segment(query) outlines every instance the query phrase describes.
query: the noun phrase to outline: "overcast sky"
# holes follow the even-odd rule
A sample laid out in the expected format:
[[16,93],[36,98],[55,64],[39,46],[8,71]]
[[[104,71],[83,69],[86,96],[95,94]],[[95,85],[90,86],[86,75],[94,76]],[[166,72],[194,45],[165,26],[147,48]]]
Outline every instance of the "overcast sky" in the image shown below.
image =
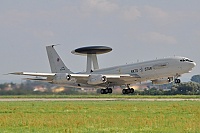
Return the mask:
[[0,70],[0,82],[21,81],[21,77],[13,75],[5,76],[5,73],[20,71],[43,72],[50,72],[45,46],[52,44],[61,44],[56,49],[65,63],[72,71],[77,72],[84,71],[86,67],[86,58],[71,54],[72,50],[83,46],[100,45],[113,47],[113,51],[104,55],[98,57],[101,68],[135,62],[139,61],[143,61],[177,55],[178,56],[184,56],[194,60],[197,64],[196,68],[189,74],[184,74],[181,79],[188,80],[195,74],[200,74],[200,17],[200,0],[111,0],[37,0],[22,0],[18,1],[14,0],[1,0],[0,9],[0,59],[1,63]]

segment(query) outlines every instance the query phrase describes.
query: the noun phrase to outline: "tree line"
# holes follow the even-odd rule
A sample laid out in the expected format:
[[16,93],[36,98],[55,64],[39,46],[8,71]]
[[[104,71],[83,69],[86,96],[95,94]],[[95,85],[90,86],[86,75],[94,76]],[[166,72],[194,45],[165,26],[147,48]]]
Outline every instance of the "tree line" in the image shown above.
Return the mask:
[[135,95],[200,95],[200,83],[192,82],[185,82],[187,83],[174,84],[170,85],[172,86],[168,88],[170,89],[164,90],[166,89],[158,89],[154,87],[149,89],[144,89],[144,91],[135,91]]

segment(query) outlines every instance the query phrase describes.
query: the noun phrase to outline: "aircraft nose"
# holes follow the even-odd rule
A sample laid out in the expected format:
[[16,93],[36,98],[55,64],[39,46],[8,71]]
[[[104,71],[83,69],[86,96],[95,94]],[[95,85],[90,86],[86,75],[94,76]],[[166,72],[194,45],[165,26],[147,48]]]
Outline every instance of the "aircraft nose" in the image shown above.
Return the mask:
[[195,62],[191,62],[190,65],[191,68],[193,68],[197,65],[196,64]]
[[196,65],[195,61],[194,63],[193,61],[193,67],[197,66]]

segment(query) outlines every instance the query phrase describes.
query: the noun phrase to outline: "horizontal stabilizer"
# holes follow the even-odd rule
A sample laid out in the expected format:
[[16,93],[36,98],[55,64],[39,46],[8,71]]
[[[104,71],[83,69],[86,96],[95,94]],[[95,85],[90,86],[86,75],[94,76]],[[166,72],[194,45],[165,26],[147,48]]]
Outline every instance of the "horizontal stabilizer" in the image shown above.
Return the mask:
[[53,76],[56,74],[54,73],[42,73],[28,72],[12,72],[14,73],[10,73],[8,74],[18,75],[22,75],[35,76],[39,76],[44,77]]

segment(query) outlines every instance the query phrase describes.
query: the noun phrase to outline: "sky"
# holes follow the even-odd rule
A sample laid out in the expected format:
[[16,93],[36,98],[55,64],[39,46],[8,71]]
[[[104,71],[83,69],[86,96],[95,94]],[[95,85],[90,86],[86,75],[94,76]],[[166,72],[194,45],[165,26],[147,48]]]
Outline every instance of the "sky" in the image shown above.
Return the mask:
[[71,51],[77,48],[85,46],[107,46],[112,47],[113,51],[104,55],[99,55],[98,57],[100,68],[133,63],[139,61],[145,61],[160,58],[178,56],[182,56],[187,57],[195,61],[197,65],[191,73],[182,75],[181,79],[188,81],[193,75],[200,74],[200,16],[200,0],[194,0],[120,0],[47,0],[22,0],[18,1],[14,0],[1,0],[0,9],[0,59],[1,63],[0,70],[0,82],[21,82],[21,76],[9,75],[3,75],[10,72],[26,71],[31,72],[50,72],[50,69],[45,47],[52,44],[61,44],[56,49],[67,66],[74,72],[81,72],[86,70],[86,58],[84,57],[71,54]]

